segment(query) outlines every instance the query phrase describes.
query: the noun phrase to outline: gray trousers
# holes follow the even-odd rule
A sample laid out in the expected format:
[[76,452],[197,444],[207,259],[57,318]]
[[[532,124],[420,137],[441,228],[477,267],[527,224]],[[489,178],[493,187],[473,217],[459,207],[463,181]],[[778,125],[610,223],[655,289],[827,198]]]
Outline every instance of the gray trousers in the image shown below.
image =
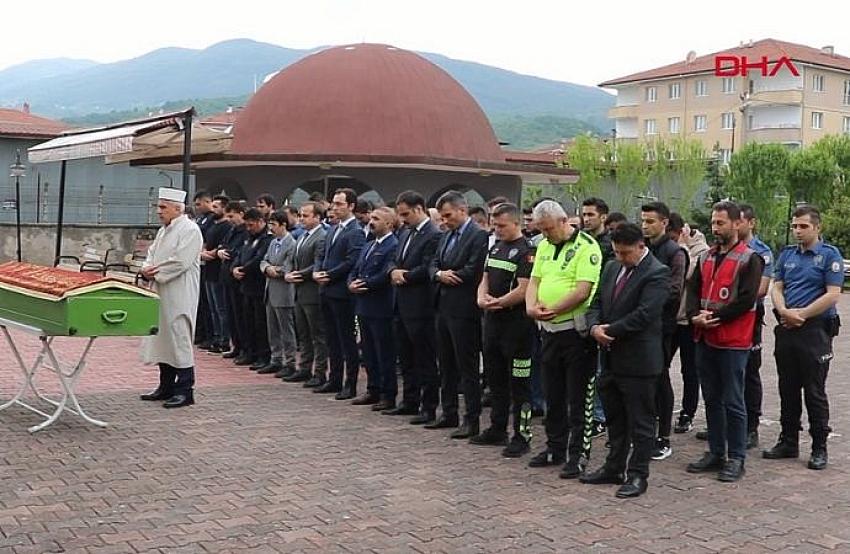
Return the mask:
[[299,370],[312,372],[314,376],[325,377],[327,373],[328,354],[323,315],[319,303],[302,304],[296,301],[295,312],[295,321],[297,333],[299,350]]
[[293,307],[274,307],[267,304],[266,309],[268,335],[272,362],[279,361],[286,368],[295,368],[296,340],[294,324]]

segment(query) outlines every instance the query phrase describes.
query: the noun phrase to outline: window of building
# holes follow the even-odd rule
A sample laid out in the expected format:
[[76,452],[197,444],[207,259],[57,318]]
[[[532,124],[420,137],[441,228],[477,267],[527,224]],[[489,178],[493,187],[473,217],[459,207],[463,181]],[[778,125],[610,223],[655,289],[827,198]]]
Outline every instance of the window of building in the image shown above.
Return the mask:
[[733,129],[735,122],[734,112],[727,112],[722,114],[721,119],[721,129],[728,130]]
[[707,96],[707,82],[704,80],[699,80],[695,82],[695,96],[699,97],[703,96]]
[[657,133],[656,124],[656,119],[646,119],[645,122],[645,135],[653,135]]
[[812,88],[814,92],[825,92],[824,81],[824,75],[820,74],[816,74],[812,76]]
[[694,130],[697,132],[702,132],[706,131],[707,127],[706,116],[704,115],[695,115],[694,118]]
[[850,117],[844,115],[843,120],[842,130],[844,134],[850,134]]
[[672,134],[678,134],[680,131],[680,117],[672,117],[668,119],[668,132]]
[[734,78],[726,77],[722,79],[722,92],[725,94],[730,94],[735,92],[735,82]]
[[652,86],[646,88],[646,93],[645,98],[648,103],[656,102],[657,98],[657,87]]
[[755,125],[755,120],[753,115],[748,115],[748,125],[747,129],[750,130],[754,129]]
[[823,121],[823,112],[812,112],[812,129],[822,129]]
[[673,100],[675,99],[679,99],[681,95],[681,87],[680,83],[673,83],[668,86],[668,91],[669,99]]
[[850,80],[845,80],[844,83],[843,105],[850,105]]

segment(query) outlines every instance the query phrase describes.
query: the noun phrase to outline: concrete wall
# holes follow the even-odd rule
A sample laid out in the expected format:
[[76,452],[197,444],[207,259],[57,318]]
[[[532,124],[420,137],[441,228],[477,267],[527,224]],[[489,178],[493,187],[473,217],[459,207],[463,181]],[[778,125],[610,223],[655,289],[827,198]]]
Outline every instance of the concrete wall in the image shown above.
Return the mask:
[[[122,261],[125,254],[132,252],[134,243],[139,238],[153,238],[157,230],[157,226],[116,225],[105,226],[70,224],[63,227],[63,239],[62,254],[79,255],[83,244],[90,244],[100,249],[111,248],[117,250],[109,255],[109,261]],[[22,224],[22,259],[26,261],[48,266],[53,265],[56,235],[56,224]],[[16,239],[15,224],[0,224],[0,263],[16,259]]]

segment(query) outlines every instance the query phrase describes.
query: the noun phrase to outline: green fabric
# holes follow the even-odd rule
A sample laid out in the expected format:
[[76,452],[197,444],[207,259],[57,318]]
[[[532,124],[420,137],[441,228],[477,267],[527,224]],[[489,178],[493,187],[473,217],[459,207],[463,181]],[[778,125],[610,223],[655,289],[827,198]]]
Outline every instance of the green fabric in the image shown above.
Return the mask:
[[543,240],[538,247],[532,271],[532,278],[538,278],[538,299],[544,306],[552,307],[577,288],[577,282],[588,282],[592,284],[591,293],[584,302],[572,310],[558,314],[550,323],[562,323],[586,312],[595,293],[600,278],[602,254],[597,242],[582,232],[578,232],[573,239],[563,246],[555,260],[555,246],[547,240]]

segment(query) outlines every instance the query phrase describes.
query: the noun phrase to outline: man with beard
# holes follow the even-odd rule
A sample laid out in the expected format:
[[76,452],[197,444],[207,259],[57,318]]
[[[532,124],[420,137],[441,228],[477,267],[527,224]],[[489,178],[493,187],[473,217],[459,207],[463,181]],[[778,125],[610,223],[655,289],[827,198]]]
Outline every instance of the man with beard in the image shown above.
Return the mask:
[[265,290],[265,278],[260,267],[272,239],[265,220],[259,210],[252,208],[246,211],[244,218],[248,236],[239,253],[239,257],[233,264],[232,274],[236,280],[240,282],[240,290],[244,304],[244,322],[246,326],[245,341],[245,356],[235,360],[236,365],[248,365],[255,371],[269,364],[270,360],[270,348],[268,342],[264,296]]
[[221,261],[218,256],[218,250],[223,243],[231,227],[225,215],[226,210],[229,200],[227,196],[218,195],[213,198],[211,214],[213,225],[209,227],[204,237],[204,247],[201,253],[201,259],[204,263],[201,269],[202,278],[205,284],[204,290],[209,308],[212,325],[211,353],[222,353],[228,351],[230,344],[230,330],[226,297],[227,293],[225,285],[221,278]]

